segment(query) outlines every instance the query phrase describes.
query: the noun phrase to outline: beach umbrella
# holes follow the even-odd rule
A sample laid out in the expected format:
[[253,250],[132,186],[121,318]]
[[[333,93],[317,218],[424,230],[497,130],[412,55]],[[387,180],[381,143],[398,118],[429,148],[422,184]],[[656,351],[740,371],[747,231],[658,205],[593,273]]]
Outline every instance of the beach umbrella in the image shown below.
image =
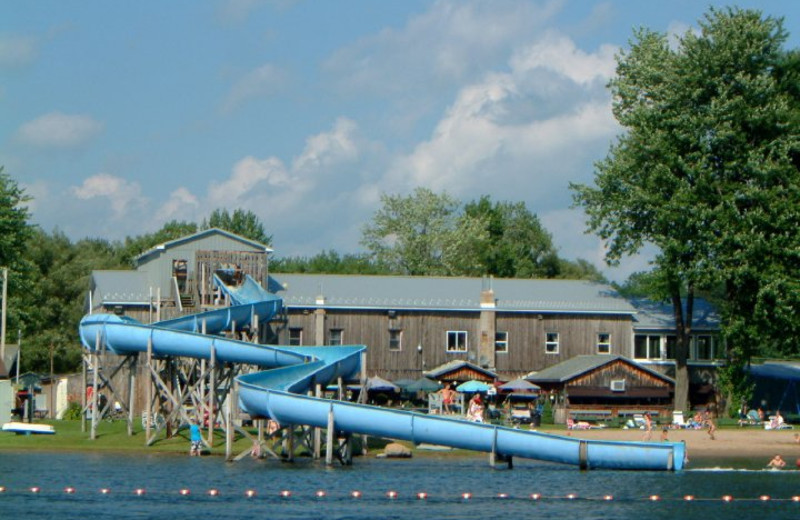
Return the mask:
[[515,379],[497,387],[501,390],[506,391],[518,392],[523,391],[538,392],[540,389],[540,387],[524,379]]
[[400,387],[395,384],[380,377],[376,376],[367,379],[366,388],[367,391],[390,392],[400,392]]
[[409,385],[405,387],[405,390],[409,392],[416,392],[420,391],[425,392],[432,392],[437,391],[443,387],[437,382],[427,378],[423,377],[415,381]]
[[484,392],[488,390],[491,385],[485,382],[476,380],[471,380],[457,386],[456,389],[457,391],[466,393],[473,392]]
[[398,386],[403,390],[406,390],[406,386],[407,387],[415,382],[415,380],[413,379],[399,379],[394,381],[394,384]]

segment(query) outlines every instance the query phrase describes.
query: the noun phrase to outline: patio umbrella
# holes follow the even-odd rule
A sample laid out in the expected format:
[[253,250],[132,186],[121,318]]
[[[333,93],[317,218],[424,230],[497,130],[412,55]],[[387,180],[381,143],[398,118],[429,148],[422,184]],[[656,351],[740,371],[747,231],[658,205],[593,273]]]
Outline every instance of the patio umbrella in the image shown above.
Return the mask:
[[405,390],[409,392],[416,392],[420,391],[425,392],[433,392],[438,390],[443,387],[437,382],[427,378],[423,377],[415,381],[409,385],[405,387]]
[[482,381],[475,380],[471,380],[457,386],[456,390],[460,392],[484,392],[488,390],[491,385]]
[[524,379],[515,379],[497,387],[501,390],[506,391],[518,392],[523,391],[538,392],[540,389],[540,387]]
[[370,378],[368,378],[366,385],[366,390],[370,391],[387,392],[400,392],[400,387],[391,382],[377,376]]
[[394,381],[395,385],[399,386],[402,390],[406,390],[408,386],[415,382],[415,380],[411,379],[398,379]]

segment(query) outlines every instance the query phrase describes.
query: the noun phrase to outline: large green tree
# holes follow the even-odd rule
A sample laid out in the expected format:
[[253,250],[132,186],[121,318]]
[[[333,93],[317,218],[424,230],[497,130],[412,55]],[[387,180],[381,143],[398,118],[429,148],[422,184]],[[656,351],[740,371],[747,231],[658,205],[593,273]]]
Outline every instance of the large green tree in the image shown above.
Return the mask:
[[417,188],[410,196],[383,194],[381,200],[383,205],[375,214],[372,222],[364,227],[361,243],[373,256],[376,262],[389,268],[392,272],[411,275],[482,275],[481,250],[488,237],[484,220],[479,217],[465,215],[461,210],[459,201],[445,193],[437,194],[426,188]]
[[266,233],[264,226],[259,217],[253,212],[248,210],[238,209],[234,210],[232,214],[226,209],[214,209],[208,219],[201,224],[201,229],[216,228],[222,229],[267,245],[271,245],[272,241],[272,236]]
[[792,98],[779,75],[787,53],[782,49],[786,37],[781,21],[748,9],[710,10],[699,23],[699,32],[689,31],[672,47],[667,35],[645,29],[637,30],[629,50],[619,54],[616,75],[610,84],[614,115],[625,130],[605,158],[596,164],[595,186],[573,185],[575,200],[587,213],[589,230],[596,232],[608,245],[607,262],[616,263],[622,256],[637,253],[646,242],[659,248],[653,265],[656,292],[672,302],[678,335],[676,351],[676,408],[686,408],[688,390],[688,359],[694,297],[698,289],[720,285],[726,287],[725,334],[733,353],[747,354],[769,329],[752,311],[795,313],[791,297],[778,297],[777,293],[796,285],[796,270],[786,262],[798,252],[798,171],[793,159],[797,144],[797,130],[793,123]]

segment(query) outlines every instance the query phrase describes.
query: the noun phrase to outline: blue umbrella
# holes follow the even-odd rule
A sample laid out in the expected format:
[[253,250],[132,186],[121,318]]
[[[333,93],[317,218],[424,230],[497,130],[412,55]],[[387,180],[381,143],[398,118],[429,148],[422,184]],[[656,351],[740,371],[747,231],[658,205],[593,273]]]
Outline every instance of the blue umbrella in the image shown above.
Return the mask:
[[427,378],[423,377],[406,386],[405,390],[409,392],[415,392],[419,391],[426,392],[433,392],[438,390],[443,387],[437,382]]
[[456,389],[457,391],[466,393],[473,392],[484,392],[488,390],[491,385],[482,381],[476,380],[471,380],[457,386]]

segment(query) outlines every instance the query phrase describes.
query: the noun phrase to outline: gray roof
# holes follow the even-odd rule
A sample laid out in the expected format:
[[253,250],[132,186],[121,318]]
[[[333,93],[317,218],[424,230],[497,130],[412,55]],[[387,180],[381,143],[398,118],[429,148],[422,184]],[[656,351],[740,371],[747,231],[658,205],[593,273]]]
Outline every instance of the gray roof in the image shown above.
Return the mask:
[[150,297],[146,273],[130,270],[104,270],[102,271],[93,271],[91,283],[93,303],[94,307],[100,304],[109,305],[149,305]]
[[283,288],[278,293],[289,307],[317,306],[317,297],[324,296],[327,308],[459,310],[481,311],[480,295],[484,288],[493,288],[497,311],[518,312],[615,314],[633,315],[636,311],[628,301],[621,297],[609,286],[588,281],[539,279],[487,279],[479,278],[299,274],[272,274],[270,285]]
[[[672,304],[642,299],[634,299],[630,302],[636,309],[637,313],[634,319],[633,326],[634,330],[639,331],[649,330],[654,331],[675,331],[675,325]],[[720,318],[715,309],[707,300],[695,297],[693,309],[693,322],[692,327],[694,331],[711,330],[720,330]],[[685,300],[683,304],[685,309]]]
[[595,355],[579,355],[547,368],[537,372],[533,372],[524,377],[526,380],[536,383],[563,383],[604,365],[620,360],[625,362],[670,383],[674,383],[674,380],[665,375],[641,365],[630,359],[620,355],[597,354]]
[[264,244],[218,228],[210,228],[196,233],[175,239],[158,245],[146,251],[135,258],[137,265],[142,263],[145,259],[156,254],[161,251],[187,243],[210,235],[219,234],[254,248],[263,250],[266,252],[272,252],[273,250]]
[[465,367],[484,374],[496,380],[497,376],[496,373],[464,360],[453,360],[425,372],[423,375],[430,378],[437,379],[442,376],[455,370],[457,370]]

